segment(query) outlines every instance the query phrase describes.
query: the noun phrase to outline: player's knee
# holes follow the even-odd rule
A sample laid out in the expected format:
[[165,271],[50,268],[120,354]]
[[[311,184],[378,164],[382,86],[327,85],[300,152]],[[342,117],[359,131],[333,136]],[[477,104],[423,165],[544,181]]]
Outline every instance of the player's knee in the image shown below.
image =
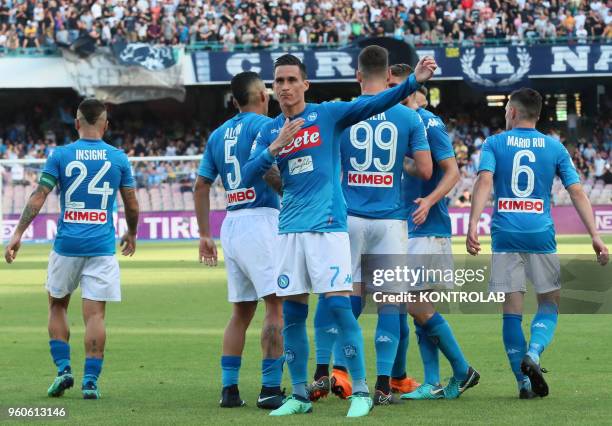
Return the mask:
[[557,313],[560,300],[560,290],[556,290],[548,293],[539,294],[537,295],[538,305],[538,310],[544,310],[549,311]]
[[234,308],[232,316],[230,322],[234,325],[240,327],[247,328],[251,321],[254,316],[257,306],[257,302],[242,302],[234,304]]
[[424,324],[434,315],[435,311],[433,304],[429,303],[409,303],[407,308],[410,315],[416,322],[422,325]]
[[274,295],[269,295],[264,298],[266,310],[266,320],[275,320],[282,321],[282,299]]
[[70,298],[70,295],[68,295],[62,298],[56,298],[49,296],[49,309],[53,311],[63,311],[65,312],[67,310]]
[[523,308],[523,304],[524,294],[521,292],[513,292],[511,293],[506,293],[505,298],[503,304],[503,314],[522,314]]
[[433,314],[433,313],[430,312],[419,311],[415,312],[409,312],[412,317],[418,324],[423,325],[432,318]]

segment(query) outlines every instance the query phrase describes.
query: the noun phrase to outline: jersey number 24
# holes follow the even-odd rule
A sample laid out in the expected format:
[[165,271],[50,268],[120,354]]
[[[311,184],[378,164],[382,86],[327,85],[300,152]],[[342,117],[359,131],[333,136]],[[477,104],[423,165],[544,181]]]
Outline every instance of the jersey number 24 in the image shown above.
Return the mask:
[[[66,177],[72,177],[74,171],[78,171],[78,174],[73,182],[66,191],[65,196],[65,203],[66,207],[76,209],[83,209],[86,207],[84,201],[73,201],[72,197],[77,188],[81,185],[86,178],[88,173],[88,169],[84,163],[79,161],[72,161],[66,166],[65,173]],[[108,171],[111,167],[110,161],[105,161],[99,171],[96,173],[87,186],[87,190],[88,194],[101,195],[102,197],[100,208],[102,210],[107,209],[108,199],[114,192],[108,181],[103,182],[101,187],[97,186],[101,179]]]

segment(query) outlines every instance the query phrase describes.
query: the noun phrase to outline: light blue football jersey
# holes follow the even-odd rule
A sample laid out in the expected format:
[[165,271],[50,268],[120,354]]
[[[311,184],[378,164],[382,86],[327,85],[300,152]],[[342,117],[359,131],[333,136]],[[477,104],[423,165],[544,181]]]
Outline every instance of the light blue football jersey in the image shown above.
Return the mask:
[[[344,130],[341,141],[342,174],[342,187],[349,215],[377,219],[393,219],[404,220],[406,216],[406,206],[405,197],[402,197],[401,184],[404,157],[418,151],[429,151],[424,125],[419,115],[409,108],[398,104],[386,111],[375,115]],[[364,98],[372,95],[363,95]]]
[[560,141],[530,128],[516,128],[487,138],[483,146],[480,160],[479,171],[493,171],[495,201],[491,227],[493,252],[555,253],[556,249],[555,232],[550,210],[550,196],[554,177],[559,175],[565,188],[580,181],[568,152]]
[[115,251],[115,232],[112,213],[118,191],[122,187],[134,187],[135,184],[126,154],[101,140],[92,140],[80,139],[68,145],[57,147],[46,162],[43,172],[56,178],[60,191],[61,215],[58,222],[57,234],[54,243],[53,250],[63,256],[83,256],[88,257],[113,255]]
[[264,207],[279,209],[279,197],[269,185],[260,177],[247,186],[242,182],[241,166],[247,162],[255,139],[260,129],[267,123],[273,121],[268,117],[250,112],[246,112],[238,114],[224,123],[210,135],[199,169],[199,175],[213,182],[219,174],[226,192],[227,210],[235,210],[247,208]]
[[279,233],[317,232],[347,232],[347,210],[341,184],[341,169],[340,148],[341,134],[345,128],[387,110],[415,91],[420,86],[413,75],[402,84],[370,97],[361,97],[349,102],[327,102],[320,104],[307,104],[303,112],[289,119],[302,118],[306,121],[293,141],[282,149],[276,159],[271,155],[268,146],[277,138],[285,120],[284,115],[280,115],[262,128],[249,161],[243,168],[243,178],[248,181],[260,176],[276,161],[280,170],[283,186],[282,205],[279,218]]
[[419,226],[415,225],[412,219],[412,214],[419,206],[414,203],[415,199],[425,197],[432,193],[438,185],[444,174],[438,163],[443,160],[454,157],[453,147],[443,122],[438,116],[423,108],[419,108],[417,112],[422,119],[427,132],[427,137],[433,160],[433,168],[432,177],[427,181],[419,178],[404,174],[403,187],[403,193],[408,206],[408,224],[409,238],[424,237],[428,236],[450,238],[452,233],[450,216],[448,210],[446,197],[431,207],[425,222]]

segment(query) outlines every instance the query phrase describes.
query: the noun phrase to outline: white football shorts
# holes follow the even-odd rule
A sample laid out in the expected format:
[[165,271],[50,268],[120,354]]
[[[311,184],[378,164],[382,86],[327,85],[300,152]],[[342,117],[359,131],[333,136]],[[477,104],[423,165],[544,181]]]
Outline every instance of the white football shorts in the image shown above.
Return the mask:
[[380,254],[401,255],[407,254],[408,242],[407,222],[405,220],[385,219],[374,219],[348,215],[348,222],[353,282],[358,283],[362,282],[362,274],[361,255],[370,254],[376,255]]
[[52,251],[50,252],[47,281],[45,286],[51,297],[60,299],[74,292],[80,283],[82,294],[82,298],[95,301],[121,301],[120,275],[118,262],[115,256],[76,257],[64,256]]
[[276,283],[276,295],[285,296],[309,293],[325,293],[343,291],[352,291],[351,260],[349,236],[346,232],[305,232],[301,233],[289,233],[280,235],[280,267]]
[[452,255],[452,248],[451,239],[444,237],[427,236],[409,238],[408,245],[409,263],[412,268],[417,268],[424,267],[426,272],[426,278],[415,285],[407,287],[405,291],[420,291],[445,290],[453,288],[454,283],[450,282],[444,282],[443,277],[445,271],[454,269],[454,261]]
[[502,292],[506,293],[519,292],[526,292],[527,289],[526,284],[527,279],[531,281],[537,294],[541,294],[548,293],[561,288],[561,275],[559,258],[556,253],[545,254],[539,253],[503,253],[493,253],[492,258],[491,273],[489,287],[489,292]]
[[264,207],[228,211],[221,227],[220,237],[224,255],[228,284],[228,300],[233,303],[253,301],[275,293],[276,289],[278,248],[278,210]]

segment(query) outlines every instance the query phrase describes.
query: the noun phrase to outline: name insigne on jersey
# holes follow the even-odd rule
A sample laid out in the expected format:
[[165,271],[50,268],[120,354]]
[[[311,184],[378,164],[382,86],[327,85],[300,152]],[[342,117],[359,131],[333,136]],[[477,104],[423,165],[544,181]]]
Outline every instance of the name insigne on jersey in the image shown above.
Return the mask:
[[99,160],[107,160],[107,150],[83,150],[77,149],[76,152],[76,161]]

